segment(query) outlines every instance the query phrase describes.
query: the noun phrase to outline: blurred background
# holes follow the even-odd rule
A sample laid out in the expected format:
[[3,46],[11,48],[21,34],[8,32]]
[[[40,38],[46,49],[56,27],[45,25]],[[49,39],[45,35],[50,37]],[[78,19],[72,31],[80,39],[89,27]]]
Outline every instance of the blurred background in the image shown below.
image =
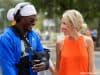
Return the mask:
[[[51,58],[54,64],[55,62],[56,56],[55,51],[55,47],[57,39],[57,36],[59,36],[60,28],[60,20],[62,15],[65,10],[70,9],[76,9],[82,13],[86,23],[88,25],[88,29],[86,25],[82,31],[82,33],[89,35],[91,35],[94,41],[95,49],[95,58],[96,68],[99,73],[100,70],[99,71],[100,67],[100,64],[99,66],[100,60],[100,51],[99,53],[100,49],[100,0],[0,0],[0,32],[1,34],[6,27],[11,25],[11,22],[8,21],[6,17],[7,12],[9,9],[14,7],[17,3],[27,1],[25,2],[29,2],[33,4],[34,4],[38,12],[37,19],[38,19],[36,24],[34,28],[32,29],[35,29],[37,31],[41,38],[43,45],[51,49]],[[49,75],[49,73],[47,74]],[[97,74],[99,75],[100,75],[100,74]]]

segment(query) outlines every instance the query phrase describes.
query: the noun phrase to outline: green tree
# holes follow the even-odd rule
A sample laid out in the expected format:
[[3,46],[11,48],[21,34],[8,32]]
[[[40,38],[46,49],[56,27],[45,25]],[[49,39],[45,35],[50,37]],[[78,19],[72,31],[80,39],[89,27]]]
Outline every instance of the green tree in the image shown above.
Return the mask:
[[[65,10],[70,9],[76,9],[80,11],[83,15],[86,22],[88,23],[89,27],[94,28],[98,28],[98,35],[97,42],[97,46],[100,46],[100,40],[99,42],[100,38],[100,34],[99,36],[100,32],[100,25],[99,27],[100,23],[99,24],[100,20],[100,7],[99,3],[100,5],[100,0],[27,0],[33,3],[37,8],[39,11],[43,12],[47,12],[48,13],[47,17],[50,17],[58,19],[56,18],[61,17],[62,14]],[[96,23],[95,21],[96,19]]]
[[7,15],[7,11],[11,8],[13,8],[16,4],[17,3],[22,1],[24,0],[0,0],[0,9],[2,9],[4,10],[0,12],[1,16],[0,14],[0,29],[2,30],[7,26],[8,26],[9,23],[6,16]]

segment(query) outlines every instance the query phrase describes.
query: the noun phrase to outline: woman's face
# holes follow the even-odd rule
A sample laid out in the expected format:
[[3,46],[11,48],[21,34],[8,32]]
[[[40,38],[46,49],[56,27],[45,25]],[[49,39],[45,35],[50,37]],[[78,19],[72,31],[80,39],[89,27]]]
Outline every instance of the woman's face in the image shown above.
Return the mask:
[[71,23],[64,18],[62,18],[61,23],[61,27],[60,28],[62,33],[63,31],[65,35],[70,35],[73,29],[73,27],[72,23]]
[[31,31],[33,26],[35,25],[36,21],[36,15],[33,15],[29,16],[24,16],[20,19],[23,19],[21,21],[23,25],[25,31]]

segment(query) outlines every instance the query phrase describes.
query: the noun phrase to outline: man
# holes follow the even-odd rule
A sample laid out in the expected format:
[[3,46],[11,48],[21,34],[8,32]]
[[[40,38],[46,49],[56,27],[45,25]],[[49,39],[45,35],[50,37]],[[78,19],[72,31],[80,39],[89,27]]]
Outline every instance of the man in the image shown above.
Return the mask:
[[[17,4],[12,15],[14,17],[11,19],[17,23],[13,26],[9,27],[6,29],[5,29],[4,33],[0,35],[0,49],[1,47],[0,52],[0,63],[2,71],[2,74],[5,75],[19,75],[19,69],[17,64],[19,64],[20,60],[20,58],[28,55],[30,56],[29,59],[31,62],[31,55],[30,50],[27,50],[27,45],[25,45],[25,41],[27,40],[32,47],[32,48],[38,52],[43,52],[44,50],[40,41],[40,39],[35,31],[32,31],[32,26],[34,26],[36,21],[36,17],[37,13],[35,7],[29,3],[28,3],[24,2],[26,3],[21,3]],[[37,64],[29,68],[29,74],[27,74],[27,71],[26,74],[22,74],[24,75],[37,75],[37,72],[43,70],[45,67],[46,69],[46,64],[39,61],[40,60],[34,60],[34,62],[41,62]],[[22,40],[24,39],[26,38],[26,40]],[[17,31],[16,33],[14,32]]]

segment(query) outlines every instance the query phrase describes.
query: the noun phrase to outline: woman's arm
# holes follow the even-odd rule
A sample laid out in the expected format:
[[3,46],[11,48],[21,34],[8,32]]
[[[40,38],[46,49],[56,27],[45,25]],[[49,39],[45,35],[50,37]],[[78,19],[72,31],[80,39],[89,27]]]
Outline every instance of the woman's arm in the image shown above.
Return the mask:
[[52,74],[53,75],[55,75],[55,68],[53,62],[50,60],[52,59],[49,60],[50,68],[49,69]]
[[92,38],[88,37],[86,40],[87,46],[89,57],[89,75],[96,75],[94,74],[95,72],[95,65],[94,60],[95,62],[94,58],[95,60],[94,49],[94,44]]
[[57,75],[59,68],[61,56],[61,50],[63,42],[62,44],[62,42],[58,42],[56,45],[56,75]]

